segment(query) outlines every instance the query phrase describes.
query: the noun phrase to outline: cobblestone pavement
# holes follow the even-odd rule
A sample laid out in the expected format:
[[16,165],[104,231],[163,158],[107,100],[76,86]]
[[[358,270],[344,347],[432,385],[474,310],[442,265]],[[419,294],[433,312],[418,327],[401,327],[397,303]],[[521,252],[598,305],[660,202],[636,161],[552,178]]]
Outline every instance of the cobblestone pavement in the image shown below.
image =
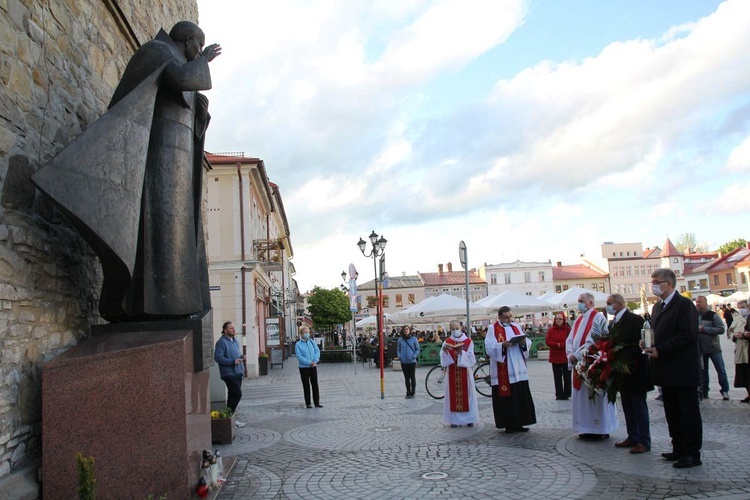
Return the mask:
[[[442,401],[432,400],[424,390],[424,379],[430,367],[417,368],[417,399],[406,400],[402,374],[389,369],[385,373],[385,398],[381,400],[379,370],[362,364],[322,364],[319,369],[322,409],[305,409],[295,357],[258,380],[245,380],[238,418],[247,425],[237,430],[233,444],[218,446],[224,456],[237,458],[236,464],[218,495],[218,499],[314,499],[531,498],[715,498],[750,499],[750,405],[738,401],[746,395],[743,389],[730,389],[731,402],[719,399],[715,370],[711,365],[712,398],[704,401],[701,407],[704,424],[703,466],[690,469],[676,470],[659,455],[671,449],[662,405],[649,393],[649,411],[651,416],[652,452],[636,456],[613,446],[626,436],[624,419],[618,402],[619,428],[607,442],[584,442],[571,430],[570,401],[555,401],[550,364],[534,360],[528,362],[538,423],[527,433],[509,435],[495,428],[490,399],[479,395],[480,425],[453,429],[442,424]],[[724,355],[731,386],[734,374],[732,343],[723,338]]]

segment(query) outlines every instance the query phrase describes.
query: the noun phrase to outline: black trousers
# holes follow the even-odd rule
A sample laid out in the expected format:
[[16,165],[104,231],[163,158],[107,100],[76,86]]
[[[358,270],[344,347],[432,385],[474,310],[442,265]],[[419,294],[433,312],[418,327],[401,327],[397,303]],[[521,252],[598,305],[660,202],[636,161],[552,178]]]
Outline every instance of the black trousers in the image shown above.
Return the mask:
[[312,400],[315,405],[320,404],[319,395],[319,391],[317,373],[317,367],[300,368],[299,370],[303,388],[305,403],[307,406],[311,406],[311,400],[310,391],[312,387]]
[[555,390],[555,394],[558,399],[563,397],[570,398],[572,393],[571,390],[571,372],[568,368],[568,363],[558,364],[553,363],[552,365]]
[[416,363],[401,363],[401,366],[405,381],[407,395],[414,395],[416,387],[416,378],[415,373],[416,367]]
[[699,459],[702,445],[702,435],[703,431],[698,396],[695,387],[672,387],[662,386],[664,410],[672,443],[673,452],[681,456],[692,456]]
[[232,411],[234,414],[242,396],[241,386],[242,382],[242,376],[240,376],[224,378],[223,380],[227,388],[228,393],[227,400],[227,405]]

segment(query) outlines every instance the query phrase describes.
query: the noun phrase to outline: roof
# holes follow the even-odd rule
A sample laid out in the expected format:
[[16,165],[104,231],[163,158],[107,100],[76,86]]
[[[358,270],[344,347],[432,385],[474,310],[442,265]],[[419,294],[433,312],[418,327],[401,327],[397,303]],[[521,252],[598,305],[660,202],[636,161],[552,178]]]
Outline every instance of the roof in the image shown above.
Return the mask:
[[709,261],[711,262],[693,264],[689,263],[684,264],[683,275],[684,276],[696,274],[706,273],[709,267],[714,264],[714,261]]
[[656,247],[652,248],[646,248],[643,252],[643,257],[644,259],[655,258],[660,257],[661,253],[661,249],[659,247]]
[[568,265],[552,266],[553,280],[591,279],[602,278],[606,278],[608,274],[596,270],[582,264],[577,264],[573,265]]
[[[446,271],[442,273],[437,272],[433,273],[418,273],[424,284],[424,286],[438,286],[443,285],[466,284],[466,276],[464,271]],[[475,270],[469,270],[469,283],[474,284],[482,284],[486,285],[486,281],[481,278],[476,272]]]
[[[410,288],[421,287],[424,285],[418,275],[411,275],[409,276],[389,276],[389,284],[388,289],[401,288]],[[374,280],[370,280],[357,286],[358,290],[367,290],[374,289]]]
[[683,253],[676,249],[669,238],[667,238],[664,245],[665,249],[661,256],[666,257],[683,256]]
[[708,272],[715,272],[727,269],[730,269],[741,262],[744,262],[750,260],[750,249],[746,247],[740,247],[727,254],[727,255],[714,261],[712,265],[708,268]]

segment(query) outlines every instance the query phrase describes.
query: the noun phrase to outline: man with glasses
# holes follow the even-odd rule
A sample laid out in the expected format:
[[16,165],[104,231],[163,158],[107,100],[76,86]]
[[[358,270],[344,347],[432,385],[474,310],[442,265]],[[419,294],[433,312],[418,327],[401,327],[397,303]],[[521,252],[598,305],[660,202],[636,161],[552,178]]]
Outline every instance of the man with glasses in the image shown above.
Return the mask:
[[662,300],[653,307],[654,346],[643,350],[651,359],[654,377],[654,383],[662,387],[664,408],[670,436],[672,440],[672,452],[662,453],[663,459],[674,461],[673,468],[687,468],[701,465],[702,434],[703,430],[698,397],[696,390],[700,382],[700,364],[698,344],[698,312],[692,301],[676,292],[676,276],[672,270],[663,268],[655,271],[651,276],[652,293]]
[[625,418],[628,438],[614,445],[618,448],[630,448],[630,454],[638,454],[650,451],[651,445],[650,426],[647,402],[647,392],[653,389],[648,368],[649,360],[641,351],[639,345],[644,318],[628,310],[624,297],[620,294],[612,294],[607,299],[607,313],[615,316],[609,329],[615,348],[615,361],[622,361],[628,366],[628,373],[621,382],[620,391],[620,397]]
[[[589,389],[583,385],[582,378],[574,373],[572,396],[572,428],[584,440],[600,440],[609,439],[610,435],[618,427],[616,407],[610,403],[606,395],[595,393],[591,399]],[[608,333],[607,320],[605,316],[594,308],[594,295],[587,292],[580,295],[578,301],[579,316],[576,320],[566,342],[566,351],[568,356],[569,366],[571,370],[581,361],[595,342]]]

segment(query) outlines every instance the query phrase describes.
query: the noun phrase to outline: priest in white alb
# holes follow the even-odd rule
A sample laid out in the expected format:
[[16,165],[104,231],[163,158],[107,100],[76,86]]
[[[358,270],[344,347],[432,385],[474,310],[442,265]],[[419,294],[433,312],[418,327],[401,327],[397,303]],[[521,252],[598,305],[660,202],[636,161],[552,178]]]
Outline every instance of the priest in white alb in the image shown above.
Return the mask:
[[444,409],[443,413],[445,423],[454,428],[463,425],[473,427],[478,421],[478,413],[476,392],[472,369],[476,361],[473,341],[462,332],[458,321],[450,321],[450,336],[443,342],[440,354],[441,367],[446,367]]
[[523,332],[521,325],[512,321],[512,311],[507,305],[498,309],[498,321],[490,325],[485,340],[485,351],[489,355],[492,391],[493,410],[496,428],[505,428],[505,433],[525,432],[529,430],[525,425],[536,424],[535,409],[529,385],[529,378],[526,363],[532,343]]
[[590,389],[586,386],[582,379],[575,371],[575,367],[583,358],[595,341],[608,333],[607,318],[594,308],[594,296],[590,293],[582,293],[578,300],[578,308],[581,313],[575,322],[566,342],[566,350],[569,362],[569,366],[573,371],[572,408],[572,429],[578,433],[580,438],[590,440],[599,440],[608,439],[610,434],[618,428],[616,406],[609,402],[606,394],[595,393],[592,399]]

